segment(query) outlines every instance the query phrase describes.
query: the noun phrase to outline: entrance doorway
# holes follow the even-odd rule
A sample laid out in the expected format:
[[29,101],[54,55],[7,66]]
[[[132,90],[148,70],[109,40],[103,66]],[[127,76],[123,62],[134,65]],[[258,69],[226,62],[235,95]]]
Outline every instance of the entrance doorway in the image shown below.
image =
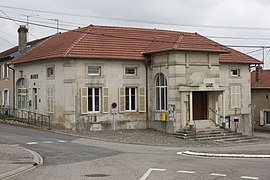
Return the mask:
[[191,94],[193,94],[193,119],[196,120],[208,120],[208,93],[205,91],[195,91]]

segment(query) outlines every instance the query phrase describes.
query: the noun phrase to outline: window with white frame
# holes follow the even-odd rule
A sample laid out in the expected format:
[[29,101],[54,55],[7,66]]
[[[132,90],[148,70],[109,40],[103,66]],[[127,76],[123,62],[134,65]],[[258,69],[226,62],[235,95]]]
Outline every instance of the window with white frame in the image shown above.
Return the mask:
[[27,83],[25,79],[20,79],[17,84],[17,107],[20,109],[26,109],[28,106],[28,92]]
[[239,86],[231,86],[230,90],[231,100],[231,108],[240,108],[241,106],[241,87]]
[[167,110],[167,82],[166,78],[163,73],[159,73],[156,78],[156,110],[160,111],[164,111]]
[[55,75],[55,67],[53,66],[48,66],[47,69],[47,79],[54,79]]
[[128,76],[136,76],[137,74],[137,68],[135,67],[125,67],[125,75]]
[[133,87],[126,87],[125,90],[125,104],[126,102],[125,109],[127,111],[136,111],[137,103],[137,88]]
[[3,81],[4,79],[8,79],[9,77],[9,69],[7,64],[3,64],[1,69],[2,73],[2,77]]
[[1,105],[4,107],[8,107],[9,105],[9,90],[8,89],[4,89],[2,92]]
[[[102,113],[109,113],[109,93],[108,88],[102,87],[104,88],[94,87],[83,87],[82,86],[80,96],[81,94],[81,114],[97,113],[101,112],[101,107],[102,109]],[[102,108],[101,105],[101,101],[102,103]]]
[[47,90],[47,109],[48,113],[53,113],[54,111],[55,103],[54,98],[55,94],[54,96],[55,90],[54,92],[54,87],[48,87]]
[[240,77],[240,69],[234,68],[236,69],[231,69],[231,77]]
[[101,66],[88,66],[88,75],[93,76],[101,76]]
[[101,100],[100,93],[100,88],[88,88],[88,112],[92,113],[96,112],[100,112],[100,104]]
[[267,110],[260,110],[260,125],[262,125],[262,126],[266,124],[266,125],[270,125],[270,110],[269,109]]

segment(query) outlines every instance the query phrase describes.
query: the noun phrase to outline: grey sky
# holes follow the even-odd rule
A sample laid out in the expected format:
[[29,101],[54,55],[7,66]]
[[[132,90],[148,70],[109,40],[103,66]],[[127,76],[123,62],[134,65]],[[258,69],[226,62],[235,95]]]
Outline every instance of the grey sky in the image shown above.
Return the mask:
[[[83,16],[71,16],[22,10],[0,7],[0,17],[7,17],[7,16],[25,21],[29,15],[29,22],[33,22],[56,27],[56,21],[47,19],[58,19],[60,23],[60,28],[73,29],[79,26],[86,26],[90,24],[121,26],[129,26],[134,27],[166,29],[182,31],[195,32],[207,36],[232,37],[261,38],[259,39],[242,39],[220,38],[212,38],[213,40],[226,45],[245,45],[270,46],[270,6],[270,1],[266,0],[165,0],[97,0],[48,0],[44,1],[30,0],[1,0],[0,6],[5,6],[29,9],[39,11],[52,11],[62,13],[78,14]],[[0,23],[1,27],[0,32],[0,52],[13,46],[17,45],[17,32],[18,26],[15,22],[1,18]],[[56,33],[56,29],[52,29],[36,26],[29,24],[29,41]],[[255,29],[251,29],[247,30],[239,29],[195,27],[193,25],[246,27],[259,28],[269,28],[265,30]],[[160,24],[155,24],[136,22],[123,21],[110,19],[111,18],[126,19],[133,19],[143,21],[160,22]],[[269,49],[265,49],[265,56],[268,55],[265,60],[266,64],[265,67],[270,69],[270,53],[268,56]],[[262,50],[250,55],[262,60]],[[243,52],[249,52],[257,49],[247,48],[235,48]],[[93,16],[106,17],[110,18],[92,18]],[[177,26],[165,25],[166,24],[178,24]],[[18,24],[26,24],[19,21]],[[89,16],[84,18],[83,14]],[[182,26],[184,25],[191,25],[193,26]]]

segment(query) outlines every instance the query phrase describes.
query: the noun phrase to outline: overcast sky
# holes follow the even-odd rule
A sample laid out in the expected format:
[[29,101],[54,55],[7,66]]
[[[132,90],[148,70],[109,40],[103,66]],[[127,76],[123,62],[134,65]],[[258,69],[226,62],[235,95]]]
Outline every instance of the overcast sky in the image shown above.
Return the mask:
[[[17,32],[18,26],[26,23],[28,16],[29,24],[29,40],[33,40],[57,33],[56,24],[56,18],[59,22],[60,31],[64,32],[64,29],[73,29],[86,26],[90,24],[99,25],[122,26],[146,28],[153,28],[192,32],[196,32],[202,35],[209,37],[215,41],[225,45],[252,46],[270,46],[270,0],[48,0],[44,1],[34,0],[1,0],[0,9],[0,23],[1,27],[0,32],[0,52],[17,45]],[[253,56],[260,60],[263,58],[262,49],[256,48],[234,48]],[[265,57],[265,68],[270,69],[270,49],[266,48],[264,53]],[[3,18],[10,18],[23,21],[24,22],[15,22]],[[31,23],[55,27],[51,28],[38,26]],[[257,52],[248,53],[255,50]]]

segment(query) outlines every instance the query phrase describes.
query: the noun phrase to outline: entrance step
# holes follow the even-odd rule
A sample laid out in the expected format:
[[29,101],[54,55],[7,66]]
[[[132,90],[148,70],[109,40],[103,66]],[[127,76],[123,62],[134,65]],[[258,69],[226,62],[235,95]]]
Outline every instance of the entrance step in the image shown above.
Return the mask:
[[181,130],[173,134],[175,137],[185,139],[201,141],[211,141],[211,142],[220,144],[225,143],[246,143],[257,142],[260,140],[249,136],[243,135],[241,134],[243,133],[237,133],[230,131],[226,130],[219,128],[221,129],[216,129],[206,130],[208,129],[202,130],[202,129],[195,132],[188,130]]

